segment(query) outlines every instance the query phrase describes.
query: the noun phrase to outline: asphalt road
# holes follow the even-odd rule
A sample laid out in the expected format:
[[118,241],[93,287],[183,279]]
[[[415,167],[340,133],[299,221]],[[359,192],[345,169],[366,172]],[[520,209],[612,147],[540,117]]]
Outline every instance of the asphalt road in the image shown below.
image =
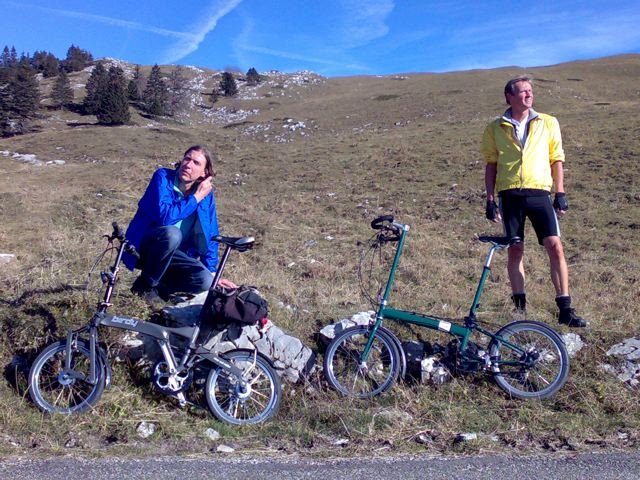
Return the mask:
[[414,457],[363,459],[336,459],[320,460],[281,458],[257,459],[225,458],[216,453],[216,458],[193,458],[164,457],[155,459],[135,459],[113,458],[94,459],[58,458],[41,459],[25,457],[15,457],[0,459],[0,480],[18,480],[41,479],[54,480],[85,479],[89,480],[156,479],[190,479],[258,480],[317,479],[323,480],[338,479],[348,480],[413,479],[463,479],[467,480],[534,479],[581,479],[615,480],[640,478],[640,456],[640,452],[581,454],[567,455],[454,457]]

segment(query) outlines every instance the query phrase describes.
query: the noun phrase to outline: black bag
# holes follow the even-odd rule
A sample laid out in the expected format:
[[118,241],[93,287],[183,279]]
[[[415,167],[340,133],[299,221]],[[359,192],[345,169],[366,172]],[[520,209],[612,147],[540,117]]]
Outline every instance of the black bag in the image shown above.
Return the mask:
[[255,325],[268,315],[268,303],[259,293],[255,287],[242,285],[235,289],[228,289],[222,288],[210,289],[201,312],[200,326],[216,326],[225,325],[231,323],[236,323],[244,325]]

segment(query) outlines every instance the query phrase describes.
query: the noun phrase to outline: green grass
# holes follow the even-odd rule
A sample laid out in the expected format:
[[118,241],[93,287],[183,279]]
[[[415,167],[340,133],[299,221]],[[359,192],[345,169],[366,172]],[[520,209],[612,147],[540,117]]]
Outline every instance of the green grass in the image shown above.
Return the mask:
[[[481,377],[459,377],[441,387],[402,385],[369,403],[341,399],[328,389],[320,376],[305,385],[285,385],[285,397],[278,418],[264,425],[239,429],[222,425],[203,409],[180,410],[150,389],[143,367],[124,363],[115,366],[114,385],[91,413],[71,418],[42,416],[25,397],[25,369],[41,347],[87,319],[96,300],[69,286],[81,285],[114,220],[126,226],[154,169],[172,164],[190,144],[207,143],[219,156],[216,200],[223,234],[256,236],[258,245],[252,252],[232,256],[226,277],[259,286],[270,300],[273,322],[321,353],[315,336],[320,327],[369,308],[357,285],[358,242],[370,237],[369,221],[379,214],[391,213],[411,227],[392,298],[394,306],[457,318],[467,312],[486,251],[473,235],[500,231],[484,219],[483,166],[478,150],[483,127],[504,109],[501,91],[506,80],[521,71],[515,68],[433,75],[336,78],[319,83],[283,88],[284,78],[260,88],[260,99],[219,101],[214,108],[259,109],[259,114],[227,124],[201,121],[204,110],[194,111],[194,123],[184,123],[133,116],[132,125],[107,129],[69,112],[44,112],[39,133],[0,140],[0,150],[35,154],[42,160],[64,159],[66,165],[33,167],[0,155],[0,253],[14,253],[17,259],[0,267],[0,357],[5,375],[0,388],[0,453],[152,454],[176,449],[181,453],[206,453],[220,443],[234,444],[240,451],[267,454],[298,452],[317,456],[397,452],[533,451],[636,447],[640,430],[639,396],[599,370],[609,346],[638,333],[640,313],[638,218],[640,203],[640,131],[634,120],[640,101],[637,89],[640,59],[635,55],[528,70],[536,79],[536,109],[559,117],[567,156],[565,183],[571,208],[561,222],[575,306],[592,324],[581,334],[587,346],[572,361],[569,383],[552,400],[525,403],[508,399],[494,384]],[[557,326],[547,260],[528,229],[526,260],[529,317]],[[504,255],[497,255],[481,308],[480,317],[500,326],[511,318]],[[116,310],[146,319],[150,313],[146,306],[126,294],[133,275],[125,272]],[[156,434],[142,441],[134,430],[143,419],[157,424]],[[306,122],[305,136],[281,128],[286,117]],[[243,134],[246,128],[273,122],[267,136]],[[399,330],[404,340],[435,338],[426,332]],[[478,432],[476,442],[456,442],[458,433]],[[203,437],[209,426],[223,433],[217,443]],[[114,345],[119,336],[110,331],[106,340]],[[289,141],[276,144],[276,133]]]

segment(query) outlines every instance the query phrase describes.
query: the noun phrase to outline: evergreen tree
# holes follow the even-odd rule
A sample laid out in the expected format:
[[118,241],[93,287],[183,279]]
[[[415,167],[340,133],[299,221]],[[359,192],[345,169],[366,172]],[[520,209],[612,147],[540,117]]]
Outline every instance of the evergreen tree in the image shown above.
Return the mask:
[[256,70],[256,69],[252,67],[247,71],[246,76],[247,84],[251,86],[253,86],[259,84],[261,80],[260,76]]
[[15,48],[13,45],[10,51],[10,57],[8,66],[11,67],[16,66],[18,63],[17,53]]
[[57,58],[52,54],[48,52],[41,51],[36,51],[31,59],[31,65],[37,72],[41,72],[45,78],[53,77],[57,75],[60,68],[59,62]]
[[220,89],[223,95],[228,97],[232,97],[236,95],[238,91],[237,85],[234,78],[232,73],[228,72],[224,72],[221,79],[220,84]]
[[71,87],[69,79],[65,71],[61,70],[58,75],[53,86],[51,97],[53,101],[54,106],[58,106],[61,109],[73,102],[74,97],[74,93]]
[[1,58],[1,64],[0,66],[7,68],[11,67],[11,59],[9,47],[5,45],[0,58]]
[[82,70],[90,64],[93,60],[93,56],[89,52],[78,47],[72,44],[68,49],[66,59],[62,62],[62,66],[68,73]]
[[187,91],[186,85],[187,81],[183,74],[182,67],[179,66],[171,72],[169,79],[168,91],[169,93],[167,113],[172,116],[177,114],[180,110],[184,108],[186,103]]
[[29,132],[30,122],[36,116],[40,98],[37,82],[33,70],[24,66],[20,66],[9,69],[0,69],[0,130],[3,136]]
[[107,125],[116,125],[123,124],[129,121],[130,115],[126,87],[126,79],[123,70],[119,67],[111,66],[108,72],[107,79],[100,96],[98,111],[96,115],[99,123]]
[[127,91],[129,100],[133,102],[138,102],[141,98],[141,94],[143,90],[143,81],[140,70],[140,65],[136,65],[134,73],[133,78],[129,81]]
[[83,102],[85,113],[90,114],[96,114],[100,103],[100,92],[103,90],[107,80],[107,72],[102,62],[98,62],[93,69],[86,84],[86,95]]
[[142,96],[145,111],[153,115],[164,115],[167,109],[168,95],[168,89],[162,77],[160,69],[156,63],[152,68],[152,69]]

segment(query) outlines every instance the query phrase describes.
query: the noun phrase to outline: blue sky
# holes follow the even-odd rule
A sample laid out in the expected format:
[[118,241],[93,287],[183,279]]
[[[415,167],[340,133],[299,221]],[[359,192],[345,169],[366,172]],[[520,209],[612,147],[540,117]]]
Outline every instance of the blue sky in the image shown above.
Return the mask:
[[309,70],[328,76],[386,74],[416,72],[439,72],[508,66],[531,67],[626,53],[640,53],[640,1],[614,2],[610,0],[542,0],[529,2],[422,0],[153,0],[0,0],[0,48],[14,45],[19,53],[46,50],[63,59],[70,45],[74,44],[92,53],[95,58],[112,57],[133,63],[194,65],[215,69],[236,68],[242,71],[254,66],[258,71],[279,70],[285,72]]

